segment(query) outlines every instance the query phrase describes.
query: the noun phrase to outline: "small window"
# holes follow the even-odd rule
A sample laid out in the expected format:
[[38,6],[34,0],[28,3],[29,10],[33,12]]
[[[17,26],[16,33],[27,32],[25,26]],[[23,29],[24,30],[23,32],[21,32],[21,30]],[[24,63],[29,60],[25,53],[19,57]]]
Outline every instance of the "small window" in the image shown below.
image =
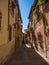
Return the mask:
[[13,26],[9,25],[9,41],[11,41],[12,37],[12,27]]
[[38,40],[41,42],[43,42],[43,37],[41,33],[39,31],[37,35],[38,35]]
[[37,34],[39,39],[40,38],[42,37],[41,32],[38,32]]
[[19,22],[17,22],[17,28],[19,31]]
[[2,13],[0,11],[0,29],[1,31],[1,27],[2,17]]
[[47,30],[49,34],[49,27]]

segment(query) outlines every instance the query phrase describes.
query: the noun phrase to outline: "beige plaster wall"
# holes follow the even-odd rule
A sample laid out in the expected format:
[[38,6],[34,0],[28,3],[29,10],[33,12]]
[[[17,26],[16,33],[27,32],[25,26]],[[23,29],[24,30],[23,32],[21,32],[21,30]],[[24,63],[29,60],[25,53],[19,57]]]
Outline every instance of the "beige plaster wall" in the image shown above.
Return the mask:
[[8,0],[0,0],[0,10],[2,13],[2,20],[1,25],[0,38],[0,45],[7,43],[8,39]]

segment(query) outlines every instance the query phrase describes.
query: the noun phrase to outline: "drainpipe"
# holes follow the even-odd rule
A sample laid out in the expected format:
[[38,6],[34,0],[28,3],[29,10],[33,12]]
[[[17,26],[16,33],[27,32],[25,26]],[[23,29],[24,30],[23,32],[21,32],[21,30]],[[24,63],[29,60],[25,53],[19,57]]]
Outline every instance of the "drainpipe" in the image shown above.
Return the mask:
[[8,31],[9,29],[9,20],[10,22],[9,17],[10,17],[9,14],[9,0],[8,1]]
[[16,15],[15,17],[16,11],[16,7],[14,10],[14,20],[15,32],[15,52],[16,50]]
[[14,9],[14,23],[15,35],[15,52],[16,50],[16,23],[15,12],[16,9]]
[[[46,40],[46,35],[45,34],[46,30],[45,32],[46,27],[44,26],[47,26],[43,24],[44,28],[44,33],[45,45],[46,51],[45,49],[46,56],[47,58],[47,47]],[[44,15],[44,12],[43,13]],[[44,16],[43,15],[43,17],[44,17]]]
[[46,35],[44,36],[45,38],[45,45],[46,51],[45,49],[46,55],[47,58],[47,48],[46,39]]
[[45,42],[45,46],[46,50],[45,48],[46,58],[47,56],[47,49],[46,38],[45,31],[45,27],[44,29],[44,36]]

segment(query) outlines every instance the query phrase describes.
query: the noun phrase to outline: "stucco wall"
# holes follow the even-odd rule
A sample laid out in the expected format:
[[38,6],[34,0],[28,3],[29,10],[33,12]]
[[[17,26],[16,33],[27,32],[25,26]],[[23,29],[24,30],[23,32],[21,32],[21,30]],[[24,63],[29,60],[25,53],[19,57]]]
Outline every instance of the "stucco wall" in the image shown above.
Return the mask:
[[7,43],[8,39],[8,0],[0,0],[0,10],[2,14],[2,19],[1,24],[0,37],[0,45],[5,44],[3,43]]
[[41,45],[39,45],[38,36],[38,32],[40,32],[42,36],[42,41],[44,42],[40,44],[43,44],[44,49],[45,47],[45,43],[44,32],[43,20],[41,19],[40,18],[39,22],[36,23],[36,25],[35,34],[37,39],[38,47]]
[[16,40],[12,40],[12,41],[6,44],[0,46],[0,65],[4,64],[4,63],[14,51],[15,50],[14,46],[15,48],[15,42],[14,41]]
[[15,41],[15,31],[13,36],[13,28],[14,28],[12,24],[14,23],[14,19],[10,14],[10,18],[9,19],[10,19],[10,23],[12,26],[12,40],[10,41],[8,40],[9,36],[8,24],[8,0],[0,0],[0,10],[2,14],[1,29],[0,32],[0,65],[2,65],[9,57],[14,51]]
[[47,19],[48,24],[49,26],[49,12],[48,12],[46,13],[45,14],[45,15]]

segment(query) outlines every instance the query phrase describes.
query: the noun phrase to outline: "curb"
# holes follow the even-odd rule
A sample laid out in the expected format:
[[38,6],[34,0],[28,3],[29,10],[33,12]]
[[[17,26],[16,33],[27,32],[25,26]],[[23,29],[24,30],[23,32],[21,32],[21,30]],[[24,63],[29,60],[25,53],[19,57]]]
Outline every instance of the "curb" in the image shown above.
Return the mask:
[[42,54],[36,50],[35,51],[46,61],[49,65],[49,59],[47,58]]

